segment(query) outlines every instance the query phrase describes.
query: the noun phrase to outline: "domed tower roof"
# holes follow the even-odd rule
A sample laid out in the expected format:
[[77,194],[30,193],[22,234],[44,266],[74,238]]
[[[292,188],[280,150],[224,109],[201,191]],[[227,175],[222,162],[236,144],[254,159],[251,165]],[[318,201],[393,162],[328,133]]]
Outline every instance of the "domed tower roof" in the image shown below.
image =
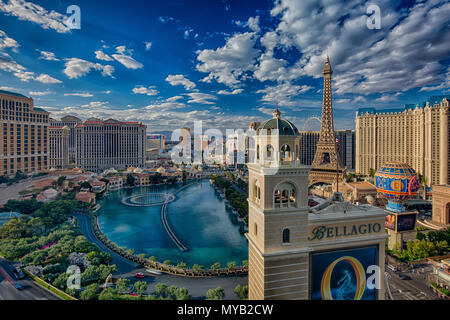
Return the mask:
[[299,132],[295,125],[290,122],[290,121],[283,119],[280,118],[281,114],[280,110],[277,107],[273,113],[273,118],[265,121],[259,125],[259,126],[257,130],[258,135],[261,129],[270,130],[278,129],[278,134],[281,135],[299,135]]

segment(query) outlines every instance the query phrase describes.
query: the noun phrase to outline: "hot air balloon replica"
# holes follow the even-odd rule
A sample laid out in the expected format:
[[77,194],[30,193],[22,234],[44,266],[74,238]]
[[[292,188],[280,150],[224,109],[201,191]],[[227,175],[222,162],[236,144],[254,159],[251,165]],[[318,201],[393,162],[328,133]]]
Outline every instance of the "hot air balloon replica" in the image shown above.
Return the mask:
[[415,170],[405,163],[399,162],[388,162],[380,167],[375,174],[375,185],[379,196],[387,199],[386,211],[387,213],[385,226],[390,236],[389,244],[389,248],[392,249],[398,244],[398,249],[401,249],[403,241],[403,233],[414,230],[418,211],[407,211],[404,206],[404,202],[417,193],[420,187],[420,183]]

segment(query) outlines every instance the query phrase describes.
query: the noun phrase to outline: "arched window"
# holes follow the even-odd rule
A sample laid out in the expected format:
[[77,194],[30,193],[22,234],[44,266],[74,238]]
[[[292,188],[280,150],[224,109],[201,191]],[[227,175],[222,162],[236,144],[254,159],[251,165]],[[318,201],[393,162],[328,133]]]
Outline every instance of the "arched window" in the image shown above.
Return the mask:
[[282,240],[283,244],[287,244],[290,243],[290,230],[288,228],[284,228],[286,229],[283,229],[282,236]]
[[264,159],[269,161],[273,160],[274,153],[274,149],[272,145],[268,144],[266,147],[266,159]]
[[301,159],[299,157],[299,146],[297,143],[296,148],[296,153],[295,151],[296,155],[296,160],[297,160]]
[[260,158],[260,147],[261,146],[257,145],[256,154],[256,159],[259,160]]
[[297,194],[295,186],[288,182],[285,182],[280,184],[275,188],[273,196],[273,207],[276,208],[285,208],[296,207],[297,205]]
[[259,181],[257,180],[255,180],[253,191],[253,198],[255,202],[259,203],[261,198],[261,194]]
[[286,144],[283,144],[280,150],[281,156],[281,161],[291,161],[291,153],[290,146]]
[[258,230],[256,222],[254,225],[254,235],[257,236]]

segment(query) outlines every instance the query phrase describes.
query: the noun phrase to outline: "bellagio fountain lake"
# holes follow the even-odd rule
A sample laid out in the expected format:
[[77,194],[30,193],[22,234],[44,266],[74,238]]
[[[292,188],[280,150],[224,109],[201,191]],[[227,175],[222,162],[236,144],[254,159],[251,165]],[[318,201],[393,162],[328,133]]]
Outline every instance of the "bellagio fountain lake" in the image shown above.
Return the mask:
[[235,261],[237,265],[242,265],[242,261],[248,259],[248,245],[242,231],[242,222],[239,222],[217,193],[207,179],[184,186],[176,185],[161,185],[119,190],[111,192],[100,201],[101,208],[98,212],[98,220],[100,228],[105,235],[119,246],[134,249],[137,254],[144,253],[148,256],[155,256],[160,263],[169,259],[174,266],[180,262],[186,262],[188,266],[198,264],[208,268],[215,262],[219,262],[224,266],[231,261]]

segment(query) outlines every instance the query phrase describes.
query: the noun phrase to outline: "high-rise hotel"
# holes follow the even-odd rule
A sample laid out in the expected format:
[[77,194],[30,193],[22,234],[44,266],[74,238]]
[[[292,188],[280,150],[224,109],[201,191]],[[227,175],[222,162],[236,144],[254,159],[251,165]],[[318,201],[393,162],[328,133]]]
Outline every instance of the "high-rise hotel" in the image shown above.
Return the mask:
[[376,170],[383,164],[390,161],[397,161],[406,163],[413,167],[415,171],[425,176],[427,185],[444,184],[450,184],[450,139],[449,116],[449,105],[450,95],[444,96],[434,96],[423,103],[414,105],[410,104],[401,109],[377,110],[370,108],[359,109],[356,115],[355,123],[356,137],[356,166],[355,171],[362,174],[369,174],[370,169]]
[[54,120],[55,119],[50,119],[50,121],[51,125],[56,126],[62,126],[60,127],[67,126],[69,129],[69,161],[71,162],[75,162],[75,126],[78,124],[82,123],[82,120],[74,116],[68,115],[63,117],[62,117],[60,121]]
[[64,169],[68,168],[69,164],[69,144],[70,128],[66,126],[57,126],[51,125],[48,130],[49,132],[49,150],[50,168],[57,169]]
[[76,154],[75,159],[76,165],[83,169],[93,171],[100,171],[111,168],[126,168],[132,166],[137,167],[145,165],[146,135],[146,126],[139,122],[120,122],[113,119],[103,120],[95,118],[89,118],[86,121],[75,126],[75,150]]
[[1,118],[0,139],[4,144],[0,150],[0,174],[5,175],[12,175],[19,171],[26,173],[43,171],[49,169],[48,138],[49,113],[42,109],[34,107],[33,99],[17,93],[0,90],[0,114]]

